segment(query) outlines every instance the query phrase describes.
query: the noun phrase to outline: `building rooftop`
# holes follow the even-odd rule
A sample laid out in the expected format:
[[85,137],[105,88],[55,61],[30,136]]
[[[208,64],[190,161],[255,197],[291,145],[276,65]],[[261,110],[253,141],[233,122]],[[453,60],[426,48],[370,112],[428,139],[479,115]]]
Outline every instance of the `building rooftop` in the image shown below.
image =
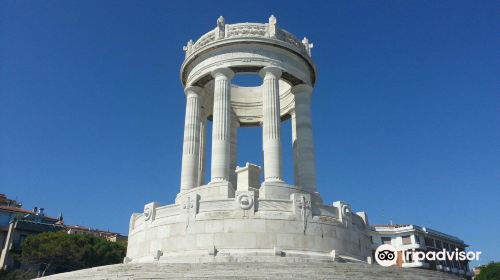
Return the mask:
[[376,225],[372,225],[372,227],[381,228],[398,228],[412,226],[409,224],[374,224]]
[[52,220],[57,221],[58,219],[54,217],[48,216],[47,215],[38,213],[32,210],[29,210],[18,207],[12,206],[0,205],[0,211],[5,211],[22,214],[29,215],[38,216],[42,217],[47,220]]
[[387,231],[395,232],[414,231],[419,231],[425,234],[429,234],[454,241],[460,243],[465,244],[463,245],[468,246],[464,241],[457,237],[449,234],[444,233],[440,231],[429,228],[416,225],[408,224],[379,224],[377,225],[371,225],[374,231],[380,232]]
[[9,206],[17,207],[19,208],[23,205],[15,200],[7,198],[8,197],[4,194],[0,193],[0,205]]
[[96,228],[92,228],[84,226],[78,225],[67,225],[65,226],[66,230],[76,230],[84,232],[92,233],[96,233],[100,235],[110,236],[127,237],[119,233],[110,231],[109,229],[107,230],[101,230]]

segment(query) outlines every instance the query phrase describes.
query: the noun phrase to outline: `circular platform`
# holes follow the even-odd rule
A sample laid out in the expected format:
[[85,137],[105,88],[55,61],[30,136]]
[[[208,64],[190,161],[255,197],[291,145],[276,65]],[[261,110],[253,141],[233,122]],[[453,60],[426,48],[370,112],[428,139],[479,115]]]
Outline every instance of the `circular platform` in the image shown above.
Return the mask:
[[354,213],[348,204],[337,202],[332,206],[316,203],[308,193],[292,193],[289,199],[259,199],[253,191],[237,191],[233,198],[201,200],[212,187],[194,188],[197,192],[181,198],[176,204],[161,206],[156,203],[146,204],[143,214],[137,213],[131,217],[126,263],[139,263],[158,262],[162,263],[181,262],[198,262],[199,258],[209,257],[219,259],[230,257],[252,256],[267,257],[271,256],[296,257],[330,260],[340,257],[366,262],[371,253],[371,245],[365,213]]

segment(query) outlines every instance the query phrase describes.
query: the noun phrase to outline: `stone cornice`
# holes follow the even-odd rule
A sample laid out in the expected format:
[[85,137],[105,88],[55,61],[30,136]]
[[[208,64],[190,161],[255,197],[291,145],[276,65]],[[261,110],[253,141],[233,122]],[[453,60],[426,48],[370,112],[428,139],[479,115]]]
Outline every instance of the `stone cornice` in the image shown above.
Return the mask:
[[313,90],[312,86],[311,86],[307,84],[300,84],[292,87],[291,90],[292,94],[302,93],[306,93],[311,94]]
[[252,38],[264,38],[282,42],[289,44],[289,47],[294,49],[305,55],[310,57],[310,51],[308,51],[309,46],[304,43],[289,32],[277,27],[274,35],[269,32],[270,24],[254,23],[237,23],[235,24],[225,24],[224,38],[216,38],[217,28],[203,35],[194,43],[189,44],[185,47],[186,55],[186,60],[190,56],[206,46],[210,45],[219,41],[234,38],[243,38],[247,39]]

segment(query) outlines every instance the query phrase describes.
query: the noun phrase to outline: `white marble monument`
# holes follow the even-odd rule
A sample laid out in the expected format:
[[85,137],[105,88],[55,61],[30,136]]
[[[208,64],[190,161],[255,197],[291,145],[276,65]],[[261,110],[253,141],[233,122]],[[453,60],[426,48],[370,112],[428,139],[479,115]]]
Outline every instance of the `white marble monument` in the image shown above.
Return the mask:
[[[268,23],[250,23],[226,24],[224,18],[220,17],[215,28],[194,42],[190,40],[185,47],[185,59],[181,67],[181,80],[185,88],[186,110],[180,188],[174,204],[164,206],[154,202],[145,205],[143,213],[134,213],[131,218],[126,263],[217,262],[247,260],[252,258],[307,259],[347,260],[364,262],[372,254],[366,214],[353,212],[349,204],[342,202],[324,205],[316,185],[315,157],[311,113],[311,97],[316,79],[316,69],[311,57],[312,45],[307,38],[300,40],[290,33],[278,27],[276,18],[271,16]],[[263,167],[248,163],[242,167],[237,167],[237,131],[248,127],[262,127]],[[294,165],[294,183],[283,181],[282,149],[293,149]],[[259,75],[262,79],[262,85],[255,87],[243,87],[232,83],[233,76],[243,73]],[[289,119],[292,123],[292,146],[285,145],[280,132],[281,123]],[[211,159],[210,182],[205,182],[207,148],[211,148]],[[212,121],[212,135],[206,135],[207,121]],[[212,147],[206,145],[206,137],[212,137]]]

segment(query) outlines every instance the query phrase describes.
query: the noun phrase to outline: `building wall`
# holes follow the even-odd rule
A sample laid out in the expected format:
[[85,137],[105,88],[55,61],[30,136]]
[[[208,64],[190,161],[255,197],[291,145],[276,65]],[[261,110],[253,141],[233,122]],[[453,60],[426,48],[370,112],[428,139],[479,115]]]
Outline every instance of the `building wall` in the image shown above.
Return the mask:
[[[449,251],[454,251],[456,247],[461,251],[465,251],[466,246],[461,240],[449,237],[436,231],[431,230],[428,232],[422,230],[417,226],[406,226],[408,227],[380,228],[375,227],[375,231],[372,232],[373,247],[373,251],[386,240],[390,237],[390,245],[394,246],[397,251],[400,252],[403,258],[402,252],[406,250],[412,250],[428,252],[429,251],[441,251],[443,248]],[[427,261],[419,263],[414,260],[403,259],[397,262],[398,266],[407,267],[416,267],[440,270],[446,272],[466,274],[470,270],[467,261],[460,262],[456,261]]]

